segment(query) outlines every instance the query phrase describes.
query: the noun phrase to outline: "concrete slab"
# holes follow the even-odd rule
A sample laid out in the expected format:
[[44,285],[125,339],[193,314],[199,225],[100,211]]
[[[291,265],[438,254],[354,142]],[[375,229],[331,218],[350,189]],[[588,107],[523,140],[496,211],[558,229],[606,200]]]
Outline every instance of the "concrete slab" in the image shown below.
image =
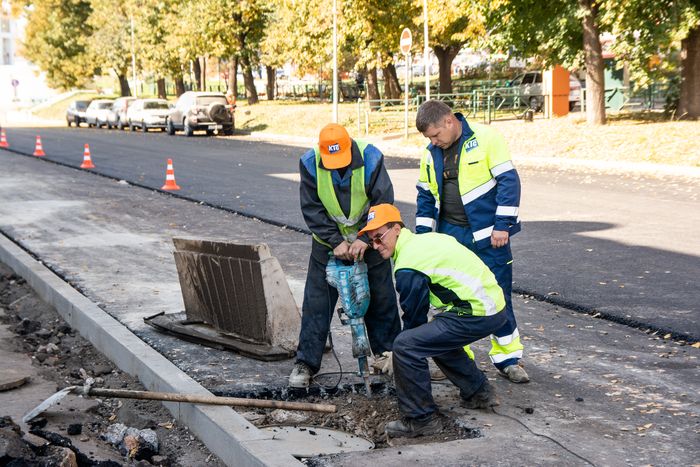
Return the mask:
[[[496,413],[467,412],[457,406],[457,391],[450,385],[435,385],[436,399],[445,412],[481,430],[483,438],[416,446],[397,440],[394,447],[369,453],[352,453],[316,461],[340,466],[378,462],[395,466],[417,461],[430,465],[495,464],[551,464],[578,465],[587,462],[604,465],[693,463],[697,452],[700,382],[696,348],[518,296],[514,301],[526,350],[526,364],[533,381],[529,385],[515,386],[498,377],[487,361],[485,344],[476,345],[477,356],[500,394],[501,404]],[[217,394],[240,394],[282,390],[293,361],[259,363],[228,352],[207,349],[160,335],[142,325],[142,317],[162,311],[180,311],[182,306],[170,243],[171,236],[220,236],[243,242],[267,241],[297,291],[303,283],[310,239],[304,235],[187,202],[38,161],[0,152],[0,199],[0,227],[86,295],[95,312],[106,311],[119,326],[125,326],[163,358],[162,365],[173,364],[198,383]],[[282,455],[230,417],[219,415],[220,409],[183,407],[178,408],[194,429],[199,429],[208,446],[223,459],[252,458],[275,464]],[[120,366],[140,368],[144,385],[157,387],[161,362],[145,368],[140,350],[134,357],[120,359]],[[334,325],[335,338],[344,368],[353,368],[346,330]],[[105,346],[117,346],[109,338],[85,324],[86,333]],[[32,216],[18,217],[16,203],[35,203]],[[69,240],[97,232],[87,248]],[[69,314],[78,312],[60,296],[54,298]],[[121,232],[149,241],[119,241]],[[335,365],[327,355],[322,371],[335,371]],[[233,433],[239,444],[227,443],[223,433]],[[38,282],[35,286],[50,296],[48,286]],[[207,441],[204,437],[214,434],[214,441]]]

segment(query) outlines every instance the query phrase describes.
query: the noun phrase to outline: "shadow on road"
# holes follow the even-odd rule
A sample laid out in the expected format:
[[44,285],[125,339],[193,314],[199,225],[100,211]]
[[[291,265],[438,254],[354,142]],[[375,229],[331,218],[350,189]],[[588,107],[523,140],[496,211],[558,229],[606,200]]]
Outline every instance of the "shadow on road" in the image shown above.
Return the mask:
[[700,259],[694,255],[685,255],[649,247],[629,245],[607,239],[593,238],[585,233],[616,228],[614,224],[594,222],[572,222],[544,221],[524,223],[522,232],[514,238],[514,288],[519,291],[538,294],[555,302],[577,305],[580,309],[593,310],[612,315],[634,324],[673,331],[678,335],[695,340],[700,339],[700,325],[698,318],[699,289],[694,282],[700,277]]

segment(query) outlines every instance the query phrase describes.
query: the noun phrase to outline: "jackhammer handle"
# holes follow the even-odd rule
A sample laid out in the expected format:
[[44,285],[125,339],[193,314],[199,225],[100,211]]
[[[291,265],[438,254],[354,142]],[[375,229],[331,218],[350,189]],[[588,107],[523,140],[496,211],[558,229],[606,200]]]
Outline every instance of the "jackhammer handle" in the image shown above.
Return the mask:
[[[298,402],[226,397],[191,394],[184,394],[160,392],[117,389],[95,388],[90,388],[86,391],[88,396],[97,397],[108,397],[179,402],[202,404],[260,408],[276,408],[288,410],[295,410],[328,413],[334,413],[338,410],[335,405]],[[80,388],[76,392],[80,393]]]

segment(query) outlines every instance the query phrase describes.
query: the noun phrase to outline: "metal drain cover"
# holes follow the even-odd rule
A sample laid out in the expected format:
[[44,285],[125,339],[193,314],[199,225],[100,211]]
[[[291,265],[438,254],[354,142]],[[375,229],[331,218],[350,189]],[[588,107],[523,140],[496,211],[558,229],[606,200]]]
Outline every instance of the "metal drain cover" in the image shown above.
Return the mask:
[[273,440],[279,442],[280,447],[290,452],[293,456],[301,458],[355,451],[365,451],[374,448],[374,443],[366,439],[341,431],[310,426],[296,426],[277,425],[273,426],[260,427],[260,430],[271,435]]

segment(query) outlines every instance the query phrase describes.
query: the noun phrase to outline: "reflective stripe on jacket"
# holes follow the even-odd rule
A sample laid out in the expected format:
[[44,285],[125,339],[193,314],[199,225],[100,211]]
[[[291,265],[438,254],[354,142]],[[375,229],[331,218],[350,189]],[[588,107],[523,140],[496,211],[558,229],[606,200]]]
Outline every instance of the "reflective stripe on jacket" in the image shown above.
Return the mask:
[[[467,217],[471,226],[477,248],[489,247],[492,230],[508,231],[511,236],[520,231],[521,227],[518,217],[520,198],[520,180],[503,137],[493,127],[477,124],[469,125],[463,116],[458,113],[454,114],[462,124],[462,134],[458,143],[461,147],[458,164],[459,170],[458,180],[460,193]],[[417,191],[416,233],[423,233],[437,230],[443,184],[443,149],[430,144],[421,160]]]
[[[431,233],[416,235],[404,227],[398,238],[393,257],[395,275],[400,272],[424,275],[427,279],[430,304],[439,309],[448,311],[456,307],[473,316],[488,316],[496,314],[506,307],[503,292],[489,268],[472,252],[462,245],[453,237],[445,234]],[[406,300],[407,295],[420,296],[416,291],[401,289],[397,280],[397,287],[403,307],[412,307],[411,302]],[[419,310],[403,310],[412,314]],[[426,306],[417,302],[414,306]]]
[[[359,224],[369,209],[369,199],[366,194],[364,185],[365,175],[365,168],[364,164],[352,170],[351,183],[350,214],[346,216],[341,208],[333,187],[331,171],[320,168],[321,158],[319,149],[317,145],[314,149],[317,178],[317,193],[328,214],[336,223],[343,238],[351,243],[357,238],[357,233],[363,226]],[[368,143],[359,140],[355,142],[364,158],[364,153]],[[314,234],[314,238],[321,243],[329,245]]]
[[[394,202],[393,187],[384,166],[383,155],[375,146],[353,139],[351,163],[342,178],[339,171],[325,169],[316,149],[310,149],[300,158],[300,203],[302,214],[318,245],[334,248],[344,240],[354,239],[358,230],[365,224],[368,207],[375,204]],[[362,236],[363,240],[369,243],[368,239]]]

